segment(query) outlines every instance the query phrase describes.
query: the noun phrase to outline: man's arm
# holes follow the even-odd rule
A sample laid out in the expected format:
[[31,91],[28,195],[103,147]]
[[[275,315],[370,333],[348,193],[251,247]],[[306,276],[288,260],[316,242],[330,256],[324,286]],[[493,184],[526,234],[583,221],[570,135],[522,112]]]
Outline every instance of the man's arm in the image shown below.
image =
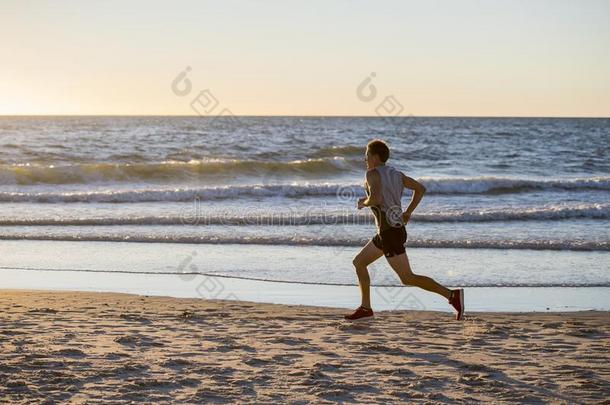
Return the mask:
[[404,222],[406,223],[409,219],[412,213],[420,202],[426,190],[426,189],[423,185],[412,178],[402,174],[403,182],[403,186],[410,189],[414,191],[411,201],[409,205],[405,211],[402,216]]
[[369,197],[364,199],[360,201],[359,208],[365,207],[370,207],[379,205],[382,201],[381,190],[381,179],[379,174],[377,170],[372,169],[367,171],[366,176],[366,181],[368,185],[370,194],[369,193]]

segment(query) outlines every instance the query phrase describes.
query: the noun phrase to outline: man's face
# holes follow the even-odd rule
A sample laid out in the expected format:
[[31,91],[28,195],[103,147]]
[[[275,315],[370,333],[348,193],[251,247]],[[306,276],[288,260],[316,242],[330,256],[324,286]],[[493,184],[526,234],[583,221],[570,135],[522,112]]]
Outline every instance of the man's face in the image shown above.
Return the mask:
[[369,149],[367,147],[366,151],[364,160],[365,160],[367,170],[373,168],[375,165],[375,156],[371,154]]

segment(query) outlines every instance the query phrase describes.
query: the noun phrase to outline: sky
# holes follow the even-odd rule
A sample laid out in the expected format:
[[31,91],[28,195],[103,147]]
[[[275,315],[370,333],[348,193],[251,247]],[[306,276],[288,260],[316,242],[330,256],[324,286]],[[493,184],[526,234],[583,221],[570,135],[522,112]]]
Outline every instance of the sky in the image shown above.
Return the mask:
[[0,5],[0,114],[99,115],[350,115],[610,117],[610,1],[574,0],[448,1],[364,1],[360,0],[292,1],[231,1],[69,1],[1,0]]

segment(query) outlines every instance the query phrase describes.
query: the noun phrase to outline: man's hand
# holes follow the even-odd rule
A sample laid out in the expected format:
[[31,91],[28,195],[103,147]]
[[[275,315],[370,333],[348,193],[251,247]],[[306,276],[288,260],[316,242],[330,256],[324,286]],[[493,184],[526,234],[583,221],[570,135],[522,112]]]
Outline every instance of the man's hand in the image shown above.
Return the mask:
[[365,197],[363,197],[358,199],[357,206],[358,209],[361,209],[365,207],[364,202],[367,198]]
[[404,224],[406,225],[409,220],[410,220],[411,214],[405,211],[405,212],[402,213],[401,217]]

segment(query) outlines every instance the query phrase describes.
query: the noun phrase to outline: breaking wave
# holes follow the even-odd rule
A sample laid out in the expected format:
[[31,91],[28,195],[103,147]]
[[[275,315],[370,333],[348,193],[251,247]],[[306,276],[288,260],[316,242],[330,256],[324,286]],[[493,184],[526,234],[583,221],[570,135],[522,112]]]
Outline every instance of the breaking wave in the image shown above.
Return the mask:
[[[273,197],[336,196],[342,199],[355,199],[364,195],[364,190],[361,184],[318,183],[312,184],[270,184],[272,179],[268,178],[269,182],[250,185],[213,186],[203,187],[165,187],[129,190],[106,190],[61,192],[49,191],[38,191],[0,192],[0,202],[35,202],[52,203],[75,202],[113,202],[118,203],[167,201],[172,202],[191,201],[196,199],[205,200],[244,197]],[[471,178],[424,178],[418,179],[426,186],[428,194],[454,195],[465,194],[484,194],[517,193],[540,190],[545,191],[569,190],[573,191],[594,190],[610,190],[610,177],[601,177],[566,179],[540,180],[482,177]]]
[[[38,240],[71,241],[124,242],[155,243],[221,244],[276,245],[303,246],[331,246],[360,247],[368,240],[356,237],[318,236],[314,237],[293,235],[294,236],[265,236],[187,235],[157,235],[116,233],[118,234],[55,234],[47,234],[43,235],[26,233],[0,234],[0,240]],[[452,240],[418,239],[408,239],[406,246],[414,248],[451,248],[474,249],[512,249],[545,250],[600,251],[610,251],[610,241],[540,240]]]
[[[79,217],[23,218],[0,218],[0,226],[94,226],[117,225],[271,225],[283,226],[296,225],[334,225],[338,224],[349,225],[372,224],[373,220],[369,212],[363,213],[339,213],[333,212],[304,214],[300,212],[256,213],[241,215],[230,213],[222,214],[197,212],[195,207],[183,209],[182,215],[172,216],[131,216]],[[441,223],[446,222],[479,222],[540,220],[583,219],[610,219],[610,204],[594,204],[563,205],[529,208],[472,210],[420,213],[414,213],[410,219],[415,222]]]
[[334,174],[349,170],[354,168],[353,163],[341,157],[332,157],[280,162],[261,161],[251,160],[192,160],[188,162],[176,161],[166,161],[154,163],[100,163],[57,165],[40,165],[36,164],[14,165],[0,165],[0,184],[32,185],[37,184],[82,184],[104,182],[165,182],[195,180],[205,176],[226,175],[266,177],[274,177],[283,175]]

